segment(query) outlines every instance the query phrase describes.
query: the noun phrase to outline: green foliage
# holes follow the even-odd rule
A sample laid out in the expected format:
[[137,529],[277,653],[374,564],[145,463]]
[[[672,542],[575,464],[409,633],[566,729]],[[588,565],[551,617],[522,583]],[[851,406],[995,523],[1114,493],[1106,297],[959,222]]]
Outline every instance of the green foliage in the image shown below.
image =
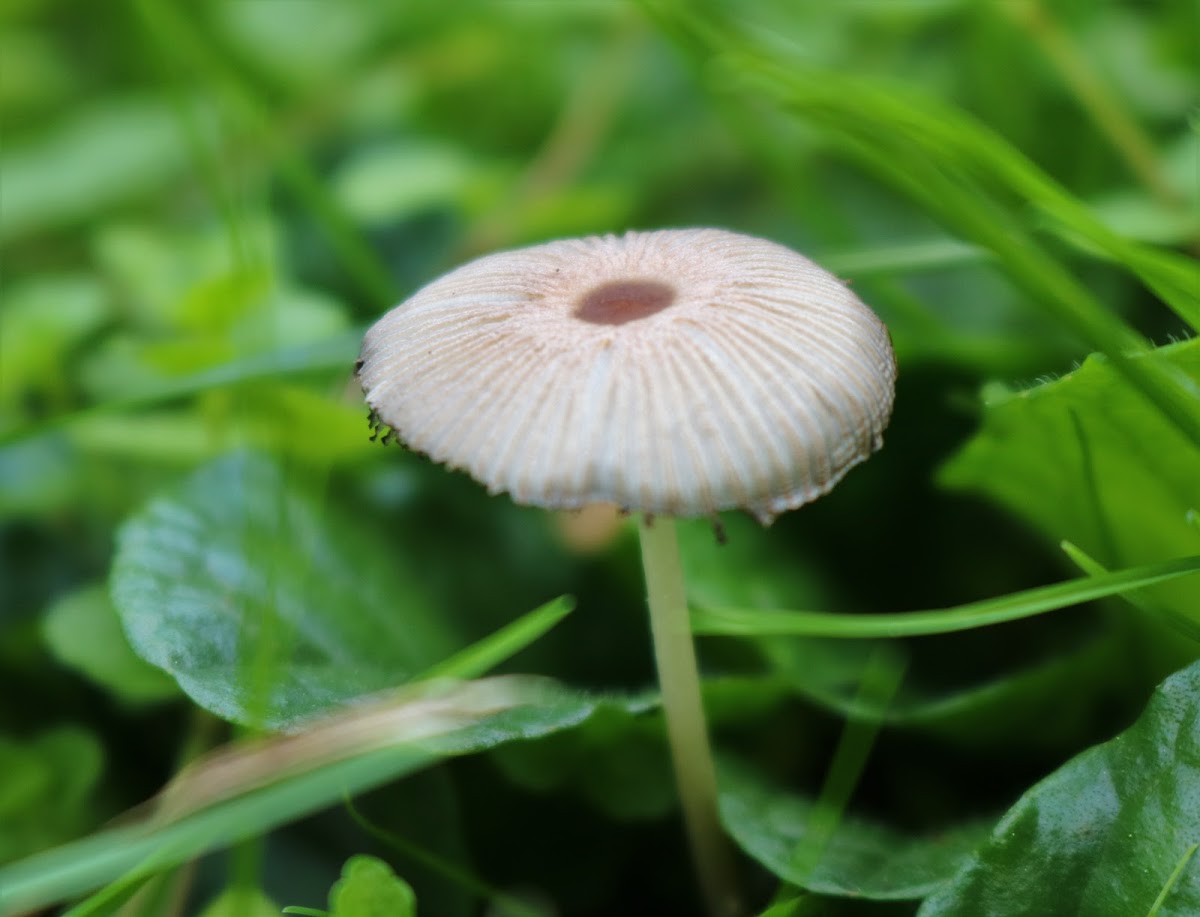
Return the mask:
[[1142,588],[1200,572],[1200,555],[1113,573],[1106,573],[952,608],[877,615],[861,614],[850,617],[831,613],[794,611],[764,611],[752,609],[702,609],[694,614],[693,630],[698,634],[736,636],[788,635],[806,637],[832,637],[849,639],[924,636],[978,628],[1018,620],[1091,600]]
[[1195,725],[1200,714],[1200,664],[1194,664],[1164,682],[1134,725],[1113,739],[1082,754],[1028,791],[996,826],[989,841],[972,854],[957,876],[922,905],[921,917],[978,914],[982,917],[1044,914],[1050,901],[1056,910],[1105,917],[1130,914],[1191,914],[1200,909],[1200,865],[1193,857],[1200,816],[1194,801],[1200,789],[1200,774],[1195,755]]
[[73,356],[76,348],[108,318],[108,305],[103,287],[87,275],[48,275],[29,280],[25,284],[6,289],[0,303],[4,316],[4,333],[0,338],[0,364],[5,368],[0,377],[0,418],[6,425],[22,400],[36,394],[62,399],[64,383],[60,370],[64,361]]
[[289,479],[280,464],[250,452],[226,457],[197,471],[174,496],[159,498],[122,528],[112,579],[113,598],[134,648],[142,657],[170,673],[197,703],[226,719],[281,728],[324,712],[340,702],[402,683],[447,656],[455,641],[452,627],[435,609],[415,573],[348,522],[321,509],[306,481]]
[[373,857],[357,856],[347,861],[343,868],[342,878],[330,889],[330,917],[416,917],[416,897],[410,886],[395,875],[387,864]]
[[387,864],[376,858],[364,855],[357,855],[348,860],[343,867],[342,876],[330,890],[328,911],[296,906],[291,906],[283,909],[284,914],[310,915],[310,917],[401,917],[413,917],[416,913],[416,898],[411,886],[395,875]]
[[28,234],[78,222],[137,196],[150,193],[184,170],[187,160],[186,145],[166,100],[140,95],[118,95],[77,110],[47,134],[7,148],[0,161],[7,191],[0,217],[0,240],[7,241]]
[[[329,732],[321,733],[311,752],[288,759],[283,741],[249,749],[248,767],[220,780],[191,782],[187,771],[166,793],[156,814],[140,823],[115,827],[0,869],[0,914],[33,908],[113,882],[134,883],[214,849],[224,848],[420,769],[445,756],[475,754],[510,742],[534,739],[577,726],[608,705],[625,705],[618,699],[597,699],[547,680],[519,678],[515,681],[485,683],[447,690],[437,685],[394,702],[395,719],[381,718],[383,728],[397,721],[405,728],[351,732],[352,741],[345,741],[338,727],[346,718],[355,723],[353,711],[331,722]],[[62,797],[77,806],[78,786],[87,781],[77,780]],[[67,740],[46,739],[52,753]],[[14,800],[24,805],[26,794],[14,792]],[[219,762],[207,773],[224,775]],[[339,740],[326,745],[325,735]]]
[[816,837],[818,849],[808,849],[814,838],[814,803],[797,795],[779,790],[743,766],[728,762],[721,772],[721,813],[724,824],[743,849],[787,883],[823,894],[887,900],[923,898],[955,874],[987,833],[991,824],[979,823],[941,830],[928,837],[908,837],[888,827],[857,816],[844,816],[830,837]]
[[[487,496],[468,479],[371,442],[352,368],[365,327],[404,295],[475,254],[560,236],[640,227],[718,225],[778,239],[843,275],[888,324],[901,362],[897,408],[884,451],[826,497],[764,530],[743,517],[683,523],[679,532],[715,743],[739,758],[720,774],[723,817],[744,852],[748,912],[818,915],[1113,913],[1163,917],[1197,911],[1197,814],[1187,726],[1196,702],[1200,400],[1200,295],[1195,4],[937,0],[824,4],[729,0],[540,3],[131,1],[97,17],[60,0],[0,4],[0,186],[0,858],[0,915],[91,897],[72,912],[265,913],[271,901],[320,900],[345,865],[330,912],[368,913],[354,895],[394,895],[385,912],[402,914],[412,899],[382,862],[358,857],[367,832],[408,839],[388,855],[427,910],[456,917],[521,898],[547,913],[628,912],[696,912],[657,701],[632,526],[609,519],[580,539],[568,521]],[[394,784],[421,768],[441,787],[429,813],[410,804],[424,784]],[[231,876],[196,858],[243,843]],[[369,792],[370,823],[338,814],[341,800]],[[469,681],[497,668],[545,677]],[[1013,806],[989,840],[981,825]]]
[[280,912],[279,907],[259,889],[228,888],[201,912],[200,917],[276,917]]
[[587,722],[534,743],[508,745],[498,751],[494,759],[509,778],[519,785],[538,793],[561,793],[569,788],[610,817],[625,820],[657,818],[675,808],[676,800],[661,720],[656,717],[639,716],[640,710],[608,705],[598,710]]
[[[1200,490],[1193,472],[1200,457],[1200,450],[1154,412],[1146,411],[1144,401],[1124,384],[1109,362],[1091,357],[1079,369],[1057,380],[1016,392],[993,388],[987,397],[981,431],[941,470],[941,481],[949,487],[983,493],[1025,519],[1048,538],[1069,540],[1108,567],[1123,566],[1193,552],[1200,546],[1200,531],[1188,522],[1188,513],[1200,507]],[[1200,583],[1186,579],[1145,590],[1146,601],[1165,614],[1196,625]],[[1192,378],[1200,380],[1200,349],[1191,341],[1159,349],[1161,357]]]
[[47,611],[43,626],[45,638],[56,658],[64,664],[77,670],[118,697],[135,703],[161,700],[177,696],[177,687],[172,680],[134,654],[130,647],[104,584],[96,584],[63,596]]
[[441,661],[420,674],[419,679],[479,677],[535,641],[557,624],[574,609],[574,601],[564,596],[530,612],[493,634]]
[[8,862],[70,839],[92,822],[92,796],[101,775],[103,756],[102,747],[93,735],[79,728],[59,727],[26,741],[0,736],[0,771],[4,776],[0,784],[0,862]]

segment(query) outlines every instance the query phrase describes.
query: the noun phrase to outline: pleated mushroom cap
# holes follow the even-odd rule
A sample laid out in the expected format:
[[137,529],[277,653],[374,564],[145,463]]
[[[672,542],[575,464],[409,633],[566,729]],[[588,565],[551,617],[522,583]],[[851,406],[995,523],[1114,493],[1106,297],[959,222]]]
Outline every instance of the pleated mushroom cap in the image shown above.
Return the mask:
[[786,246],[717,229],[686,229],[564,240],[479,258],[437,279],[382,317],[366,335],[357,372],[371,410],[403,443],[441,463],[466,470],[492,492],[508,492],[516,502],[562,509],[609,501],[631,510],[680,516],[709,516],[723,509],[745,509],[764,522],[825,494],[854,466],[880,447],[893,402],[896,366],[888,334],[880,320],[838,279]]

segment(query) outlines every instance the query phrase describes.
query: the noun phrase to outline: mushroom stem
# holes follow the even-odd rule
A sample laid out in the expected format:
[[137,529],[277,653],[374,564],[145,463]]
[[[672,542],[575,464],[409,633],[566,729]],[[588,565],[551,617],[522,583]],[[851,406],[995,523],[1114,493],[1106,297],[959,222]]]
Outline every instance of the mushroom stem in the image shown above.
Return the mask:
[[708,913],[714,917],[728,917],[741,911],[733,877],[731,850],[719,824],[715,772],[701,696],[699,676],[687,605],[674,519],[643,516],[639,521],[640,544],[647,588],[652,635],[669,743],[694,865],[706,900]]

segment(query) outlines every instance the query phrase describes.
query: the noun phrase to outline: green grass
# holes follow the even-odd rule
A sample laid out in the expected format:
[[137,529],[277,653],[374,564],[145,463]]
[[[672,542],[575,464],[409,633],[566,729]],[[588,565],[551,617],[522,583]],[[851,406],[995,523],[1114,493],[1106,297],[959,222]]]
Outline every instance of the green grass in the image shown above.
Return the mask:
[[[1195,5],[865,0],[821,7],[778,0],[411,4],[127,1],[98,16],[59,0],[0,5],[1,117],[0,476],[0,916],[59,906],[72,915],[219,917],[237,893],[269,910],[353,917],[412,888],[422,914],[533,913],[699,912],[656,697],[633,527],[625,520],[527,510],[402,450],[373,444],[352,368],[363,332],[385,309],[470,256],[551,238],[667,226],[715,225],[782,241],[843,276],[888,325],[901,362],[896,412],[882,451],[829,495],[764,529],[730,513],[720,547],[704,519],[680,528],[724,819],[748,912],[845,915],[1030,914],[1046,900],[1097,917],[1198,912],[1200,811],[1183,802],[1151,813],[1095,788],[1154,785],[1184,801],[1200,795],[1196,769],[1171,751],[1200,704],[1197,680],[1200,418],[1200,197]],[[1088,828],[1093,844],[1045,835],[1037,815]]]

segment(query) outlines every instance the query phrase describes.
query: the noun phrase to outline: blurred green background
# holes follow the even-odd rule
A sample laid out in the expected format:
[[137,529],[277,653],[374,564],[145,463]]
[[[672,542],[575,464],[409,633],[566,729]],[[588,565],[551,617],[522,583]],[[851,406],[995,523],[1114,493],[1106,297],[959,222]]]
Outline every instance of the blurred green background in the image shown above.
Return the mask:
[[[402,680],[556,595],[573,593],[579,609],[503,670],[540,673],[595,691],[640,690],[654,684],[636,550],[628,525],[524,510],[414,456],[373,443],[351,369],[365,327],[422,284],[474,255],[554,237],[709,224],[772,238],[843,275],[889,325],[901,364],[896,410],[885,449],[823,501],[782,518],[767,532],[733,515],[724,549],[703,522],[682,528],[698,604],[884,612],[945,607],[1076,575],[1057,543],[1067,537],[1113,568],[1197,551],[1195,447],[1103,363],[1054,384],[1107,342],[1105,319],[1075,319],[1049,279],[1062,269],[1109,315],[1160,345],[1186,336],[1187,262],[1200,248],[1200,12],[1193,1],[848,0],[840,3],[535,0],[379,3],[368,0],[3,0],[0,28],[0,863],[79,836],[154,793],[189,756],[228,735],[221,719],[266,726]],[[1190,638],[1110,608],[1087,608],[1000,628],[908,642],[894,726],[877,737],[853,806],[911,831],[998,814],[1038,777],[1132,721],[1159,679],[1196,656]],[[621,889],[639,888],[646,913],[687,912],[692,893],[657,723],[614,716],[590,729],[447,764],[366,798],[367,816],[503,887],[536,888],[570,914],[616,913]],[[816,790],[870,648],[856,643],[702,639],[705,670],[732,681],[711,696],[719,741],[797,789]],[[263,884],[277,902],[318,905],[348,854],[385,849],[336,810],[275,834],[261,851]],[[415,859],[389,853],[429,914],[475,913],[472,892]],[[1072,222],[1015,176],[1027,165],[1095,219]],[[195,913],[224,883],[220,858],[207,860],[174,913]],[[1157,602],[1194,614],[1195,586],[1161,587]],[[906,139],[923,124],[911,111],[948,119],[946,138]],[[770,56],[808,95],[741,56]],[[1192,350],[1176,344],[1173,361],[1193,373]],[[1105,420],[1118,410],[1134,418],[1113,435]],[[911,913],[910,904],[883,904],[864,913]],[[1137,247],[1104,249],[1106,230]],[[972,147],[972,119],[991,131]]]

